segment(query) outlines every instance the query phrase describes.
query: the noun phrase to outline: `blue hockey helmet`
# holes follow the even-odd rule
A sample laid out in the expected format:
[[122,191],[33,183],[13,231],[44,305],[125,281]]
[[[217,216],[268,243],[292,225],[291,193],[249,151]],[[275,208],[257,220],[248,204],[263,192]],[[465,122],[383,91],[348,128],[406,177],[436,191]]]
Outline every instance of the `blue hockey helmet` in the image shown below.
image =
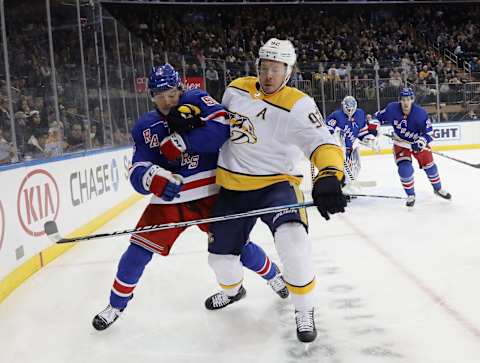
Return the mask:
[[158,66],[153,67],[150,74],[148,82],[148,87],[150,91],[152,97],[157,93],[180,87],[181,82],[179,74],[168,62],[164,65]]
[[343,99],[342,104],[342,108],[345,114],[346,114],[350,117],[352,117],[356,111],[357,107],[357,102],[353,96],[347,96]]
[[400,92],[400,98],[405,97],[411,97],[412,101],[415,97],[414,91],[410,88],[404,87],[406,88],[402,88]]

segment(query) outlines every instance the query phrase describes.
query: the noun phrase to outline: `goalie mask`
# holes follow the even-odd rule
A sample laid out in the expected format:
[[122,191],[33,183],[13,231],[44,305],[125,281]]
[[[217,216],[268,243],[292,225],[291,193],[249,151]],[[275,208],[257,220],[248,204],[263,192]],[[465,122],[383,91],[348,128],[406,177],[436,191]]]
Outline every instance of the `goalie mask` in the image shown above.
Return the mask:
[[350,96],[346,96],[343,100],[342,103],[342,107],[343,111],[349,118],[353,117],[353,116],[357,109],[357,102],[354,97]]

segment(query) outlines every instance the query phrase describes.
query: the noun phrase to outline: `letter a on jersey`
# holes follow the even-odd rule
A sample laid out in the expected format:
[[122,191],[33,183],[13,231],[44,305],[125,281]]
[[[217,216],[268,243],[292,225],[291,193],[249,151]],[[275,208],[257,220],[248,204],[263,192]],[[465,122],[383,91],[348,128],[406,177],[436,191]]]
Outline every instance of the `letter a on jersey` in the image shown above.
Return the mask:
[[259,112],[256,116],[257,117],[261,117],[264,121],[265,119],[265,115],[267,111],[267,110],[266,106],[264,109]]

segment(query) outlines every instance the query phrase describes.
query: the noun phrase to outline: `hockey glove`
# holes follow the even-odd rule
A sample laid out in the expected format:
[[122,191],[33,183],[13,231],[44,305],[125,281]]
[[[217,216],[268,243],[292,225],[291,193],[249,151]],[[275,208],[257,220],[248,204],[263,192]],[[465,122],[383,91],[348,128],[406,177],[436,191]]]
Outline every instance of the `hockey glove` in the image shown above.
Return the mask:
[[167,120],[169,127],[172,132],[180,133],[187,132],[195,128],[204,126],[206,122],[201,119],[201,112],[200,108],[194,105],[190,104],[184,104],[176,107],[171,110],[167,116]]
[[427,147],[427,140],[423,137],[419,137],[418,139],[414,141],[411,145],[413,152],[418,153],[420,152]]
[[378,134],[380,130],[380,121],[379,121],[376,119],[372,119],[368,121],[368,133],[374,136],[378,136]]
[[186,151],[186,145],[182,137],[178,133],[173,133],[162,140],[160,147],[161,154],[169,161],[174,161],[180,158],[182,153]]
[[183,184],[183,180],[182,176],[177,174],[173,174],[169,171],[160,167],[157,165],[152,165],[143,176],[143,187],[151,192],[158,197],[166,201],[171,201],[175,198],[179,196],[180,191]]
[[330,217],[329,214],[343,213],[347,204],[346,198],[342,191],[340,182],[336,176],[330,175],[316,177],[314,183],[312,193],[313,200],[322,217],[329,221]]

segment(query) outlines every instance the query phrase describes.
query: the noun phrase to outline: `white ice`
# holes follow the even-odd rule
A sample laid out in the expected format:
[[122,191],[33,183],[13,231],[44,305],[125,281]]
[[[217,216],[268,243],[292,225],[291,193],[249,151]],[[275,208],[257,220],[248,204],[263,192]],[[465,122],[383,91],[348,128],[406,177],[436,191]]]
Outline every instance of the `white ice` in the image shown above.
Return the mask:
[[[309,213],[317,281],[316,308],[318,339],[306,348],[296,340],[292,306],[289,301],[280,300],[262,280],[250,272],[246,272],[247,298],[215,313],[204,309],[204,299],[217,289],[214,277],[207,264],[206,237],[197,229],[190,229],[180,238],[169,258],[155,257],[147,269],[124,316],[106,331],[98,332],[91,327],[92,317],[106,306],[117,263],[128,242],[127,237],[81,243],[28,280],[0,305],[0,363],[151,362],[343,362],[480,363],[480,218],[479,170],[436,156],[444,186],[454,195],[451,203],[434,196],[423,171],[416,170],[417,205],[409,212],[403,201],[360,198],[353,201],[344,215],[334,216],[330,222],[323,221],[314,208]],[[403,195],[391,155],[365,157],[361,179],[377,181],[378,187],[363,189],[365,193]],[[146,203],[142,201],[101,229],[107,231],[134,225]],[[264,225],[257,223],[251,238],[261,245],[278,261],[272,239]],[[451,152],[447,154],[480,163],[480,150]]]

